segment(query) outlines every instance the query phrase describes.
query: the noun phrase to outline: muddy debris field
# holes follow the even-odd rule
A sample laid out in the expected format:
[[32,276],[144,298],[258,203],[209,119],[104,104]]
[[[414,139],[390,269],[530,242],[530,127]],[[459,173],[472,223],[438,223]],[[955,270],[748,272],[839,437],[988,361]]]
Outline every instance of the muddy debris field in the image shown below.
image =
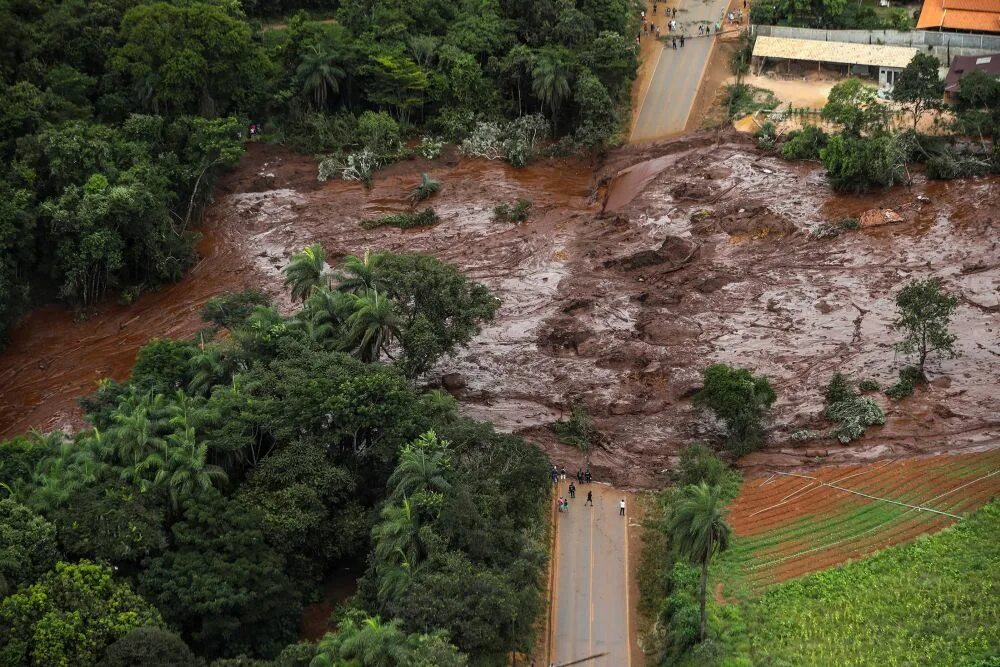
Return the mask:
[[[578,160],[542,161],[519,171],[498,163],[451,156],[431,163],[418,158],[379,172],[370,192],[351,182],[317,183],[315,160],[272,146],[253,144],[239,167],[222,180],[202,228],[201,260],[182,282],[141,297],[129,307],[108,303],[83,322],[61,307],[48,307],[25,317],[0,360],[0,425],[4,435],[80,424],[75,398],[90,391],[101,377],[126,378],[138,347],[156,337],[192,335],[200,326],[198,310],[209,298],[227,290],[259,286],[290,309],[279,275],[289,256],[311,242],[323,242],[331,260],[368,249],[427,252],[452,263],[491,288],[503,302],[497,318],[471,344],[425,377],[428,384],[442,384],[460,399],[463,411],[544,444],[556,461],[575,471],[582,454],[557,442],[548,426],[580,400],[587,406],[604,438],[592,455],[594,473],[625,487],[658,487],[683,443],[715,437],[718,427],[690,403],[705,366],[716,361],[741,365],[770,377],[778,395],[767,449],[743,458],[740,465],[757,472],[826,463],[844,464],[924,453],[972,451],[992,448],[1000,437],[1000,178],[928,183],[917,174],[914,185],[862,197],[832,195],[815,165],[789,163],[760,153],[746,140],[731,132],[702,134],[611,154],[598,168]],[[830,439],[797,444],[789,436],[801,427],[823,431],[822,388],[836,370],[888,386],[904,361],[893,351],[893,295],[910,278],[936,276],[961,297],[954,323],[960,357],[929,361],[930,384],[899,404],[878,395],[888,422],[847,446]],[[442,183],[441,191],[430,202],[443,220],[435,228],[362,230],[360,219],[408,209],[406,195],[425,171]],[[810,230],[875,208],[892,209],[903,221],[818,240]],[[522,197],[534,202],[529,220],[519,225],[493,222],[492,207]]]

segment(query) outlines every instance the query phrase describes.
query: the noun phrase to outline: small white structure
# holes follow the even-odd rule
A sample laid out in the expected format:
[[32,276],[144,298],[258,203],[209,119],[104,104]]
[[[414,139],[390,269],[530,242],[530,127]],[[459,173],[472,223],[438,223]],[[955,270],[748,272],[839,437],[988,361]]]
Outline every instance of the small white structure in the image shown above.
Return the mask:
[[760,36],[756,39],[753,51],[753,61],[759,73],[767,59],[793,61],[816,62],[821,70],[823,63],[845,66],[845,73],[869,74],[869,68],[878,68],[879,87],[892,87],[902,71],[920,49],[913,47],[850,43],[765,36]]

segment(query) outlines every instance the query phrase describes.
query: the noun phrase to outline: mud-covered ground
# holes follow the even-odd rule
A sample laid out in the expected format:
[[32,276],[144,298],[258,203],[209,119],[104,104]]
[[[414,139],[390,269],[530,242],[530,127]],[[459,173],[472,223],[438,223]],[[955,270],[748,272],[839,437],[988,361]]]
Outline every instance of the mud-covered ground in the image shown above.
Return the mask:
[[[127,307],[108,304],[83,323],[55,307],[28,316],[0,361],[0,424],[7,435],[34,426],[53,428],[79,420],[73,401],[103,375],[124,379],[139,346],[154,337],[188,335],[198,328],[197,310],[211,295],[249,285],[263,286],[282,300],[280,271],[291,253],[320,240],[332,258],[374,249],[425,251],[453,263],[493,289],[503,301],[497,320],[453,359],[445,360],[425,381],[442,382],[461,399],[465,412],[522,433],[544,445],[571,470],[583,461],[578,451],[558,444],[547,427],[577,401],[586,403],[605,439],[591,457],[596,475],[630,487],[657,486],[681,444],[713,435],[713,424],[689,404],[703,368],[716,360],[739,364],[770,376],[779,394],[769,448],[745,458],[742,464],[757,469],[855,461],[925,452],[985,449],[1000,443],[1000,253],[1000,179],[917,184],[866,197],[832,197],[819,170],[760,155],[746,140],[730,133],[692,135],[653,146],[625,148],[609,156],[596,172],[581,160],[545,161],[524,169],[452,156],[433,162],[416,160],[394,165],[377,176],[371,192],[352,182],[316,183],[314,160],[270,146],[253,145],[238,169],[223,180],[204,224],[203,259],[186,280]],[[788,436],[798,428],[821,429],[821,388],[835,370],[889,384],[904,361],[893,354],[893,295],[907,279],[932,275],[963,296],[955,320],[961,357],[930,363],[931,386],[898,404],[885,401],[889,422],[848,447],[828,440],[797,445]],[[361,229],[359,219],[407,208],[405,196],[424,170],[443,183],[431,202],[444,222],[428,230]],[[856,215],[875,206],[895,208],[905,222],[818,241],[807,232],[818,224]],[[531,218],[521,225],[492,222],[493,205],[520,197],[534,201]]]

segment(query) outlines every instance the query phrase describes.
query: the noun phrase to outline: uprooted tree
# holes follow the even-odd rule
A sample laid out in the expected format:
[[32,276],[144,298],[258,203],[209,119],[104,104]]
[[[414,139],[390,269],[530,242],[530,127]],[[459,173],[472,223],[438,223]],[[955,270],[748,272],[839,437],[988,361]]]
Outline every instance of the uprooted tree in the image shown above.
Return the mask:
[[694,397],[694,404],[711,408],[727,428],[727,443],[733,454],[742,455],[759,448],[764,441],[764,418],[777,397],[767,378],[763,376],[754,376],[748,369],[736,368],[723,364],[713,364],[704,371],[704,386]]

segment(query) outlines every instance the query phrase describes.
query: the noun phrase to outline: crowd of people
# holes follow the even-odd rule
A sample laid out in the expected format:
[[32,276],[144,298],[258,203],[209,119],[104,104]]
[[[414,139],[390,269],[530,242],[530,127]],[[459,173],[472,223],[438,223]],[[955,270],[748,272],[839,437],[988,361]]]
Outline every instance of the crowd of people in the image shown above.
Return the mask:
[[[683,48],[687,36],[676,20],[677,12],[677,7],[665,7],[662,14],[667,20],[665,24],[668,33],[677,33],[671,35],[671,49]],[[653,0],[652,7],[652,17],[648,18],[645,10],[641,11],[642,30],[637,35],[636,42],[641,43],[643,35],[650,35],[660,38],[661,34],[661,27],[655,23],[660,0]],[[711,25],[698,25],[698,37],[705,37],[719,33],[723,28],[723,20],[720,20]],[[728,24],[738,25],[743,22],[744,10],[739,9],[726,13],[724,19]],[[746,0],[744,0],[744,9],[747,5]]]
[[[592,483],[593,479],[589,466],[586,470],[579,468],[576,473],[576,482],[571,480],[568,487],[568,496],[557,496],[557,508],[559,512],[569,512],[569,501],[576,498],[577,484],[588,484]],[[567,479],[567,472],[564,466],[560,468],[553,464],[551,470],[550,474],[553,484],[556,484]],[[584,506],[593,506],[593,492],[588,489]],[[619,505],[619,516],[625,516],[625,498],[621,498]]]

